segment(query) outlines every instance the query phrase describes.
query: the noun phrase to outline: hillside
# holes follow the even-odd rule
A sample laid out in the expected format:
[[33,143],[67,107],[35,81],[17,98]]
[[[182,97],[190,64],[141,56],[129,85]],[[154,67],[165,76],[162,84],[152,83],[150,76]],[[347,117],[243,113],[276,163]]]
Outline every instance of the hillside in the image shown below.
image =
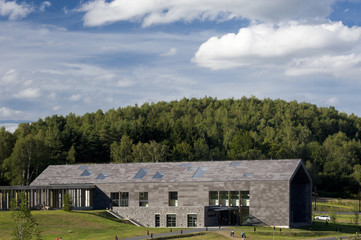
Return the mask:
[[288,102],[280,100],[250,98],[218,100],[210,97],[199,99],[183,99],[179,101],[149,103],[104,111],[100,110],[80,116],[71,113],[67,116],[53,116],[40,119],[36,122],[20,124],[14,134],[7,132],[4,127],[0,129],[0,185],[28,184],[50,164],[167,161],[220,160],[253,159],[270,159],[301,158],[305,162],[320,195],[328,196],[349,197],[357,193],[361,175],[361,144],[359,138],[361,131],[361,118],[339,112],[333,108],[321,108],[309,103]]

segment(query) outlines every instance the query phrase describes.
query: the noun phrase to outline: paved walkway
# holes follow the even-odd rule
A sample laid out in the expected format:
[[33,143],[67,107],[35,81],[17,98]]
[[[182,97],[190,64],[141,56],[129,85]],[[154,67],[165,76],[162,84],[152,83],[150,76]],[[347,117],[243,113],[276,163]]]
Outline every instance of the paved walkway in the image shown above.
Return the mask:
[[[153,234],[153,238],[160,237],[168,236],[177,235],[181,234],[181,230],[175,230],[177,231],[169,232],[165,233]],[[182,234],[187,234],[194,233],[203,232],[207,231],[207,229],[205,228],[194,228],[190,229],[186,229],[182,231]],[[145,235],[147,236],[140,236],[131,238],[127,238],[123,240],[136,240],[149,239],[152,237],[149,235]],[[217,231],[226,231],[230,232],[230,229],[214,227],[208,229],[208,231],[216,232]]]

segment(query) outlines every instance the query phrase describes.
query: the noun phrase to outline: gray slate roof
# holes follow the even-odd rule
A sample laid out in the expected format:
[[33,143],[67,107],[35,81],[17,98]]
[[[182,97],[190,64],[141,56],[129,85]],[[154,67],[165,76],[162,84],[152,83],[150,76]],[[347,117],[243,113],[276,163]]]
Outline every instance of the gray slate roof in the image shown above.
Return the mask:
[[268,180],[279,181],[285,181],[290,180],[297,167],[302,164],[300,159],[288,159],[286,160],[257,160],[223,161],[182,162],[143,163],[102,164],[66,165],[52,165],[45,169],[31,184],[31,186],[73,184],[92,184],[115,183],[158,182],[193,182],[216,181],[224,182]]

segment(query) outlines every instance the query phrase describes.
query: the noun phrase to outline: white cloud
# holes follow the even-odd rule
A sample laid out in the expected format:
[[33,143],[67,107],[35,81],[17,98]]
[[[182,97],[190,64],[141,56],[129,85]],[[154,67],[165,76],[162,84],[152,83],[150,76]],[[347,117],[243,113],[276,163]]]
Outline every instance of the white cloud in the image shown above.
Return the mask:
[[89,26],[98,26],[112,23],[118,21],[139,21],[145,27],[157,24],[162,24],[180,21],[190,22],[196,19],[203,20],[225,20],[233,18],[243,18],[266,22],[279,22],[298,19],[300,18],[307,19],[323,18],[328,16],[331,11],[331,4],[336,0],[324,0],[320,1],[308,0],[295,0],[291,1],[287,0],[225,0],[221,1],[217,0],[199,0],[195,1],[173,0],[115,0],[111,1],[101,0],[95,0],[84,3],[78,10],[84,12],[84,25]]
[[361,72],[361,55],[357,55],[353,53],[348,55],[332,56],[328,55],[297,59],[295,59],[290,63],[289,67],[285,72],[286,75],[291,76],[299,76],[313,74],[331,74],[336,77],[345,77],[360,76]]
[[46,8],[51,6],[51,3],[49,1],[45,1],[41,3],[39,10],[41,11],[45,11]]
[[[252,67],[261,68],[266,67],[285,66],[292,61],[291,69],[286,72],[290,75],[297,75],[307,72],[307,67],[317,63],[319,68],[323,65],[323,71],[328,71],[332,68],[341,64],[345,57],[354,60],[351,62],[345,62],[342,67],[348,66],[351,68],[359,63],[359,56],[349,55],[357,49],[360,44],[361,38],[361,27],[354,27],[350,28],[344,25],[340,22],[332,22],[325,24],[298,24],[293,22],[289,24],[282,24],[278,26],[263,24],[252,25],[245,28],[241,28],[237,34],[230,33],[221,37],[213,37],[201,45],[195,55],[192,61],[200,66],[210,68],[215,70],[242,67]],[[305,66],[303,72],[297,70],[299,66]],[[317,67],[308,70],[309,74],[313,71],[317,72]],[[316,61],[321,58],[321,62]]]
[[21,113],[20,111],[13,110],[6,107],[0,107],[0,119],[12,119]]
[[34,10],[33,7],[28,4],[27,4],[24,2],[18,5],[16,1],[12,1],[0,0],[0,15],[3,16],[8,16],[9,20],[16,20],[24,18]]
[[28,88],[23,90],[22,90],[15,94],[14,97],[19,98],[36,98],[40,96],[40,90],[36,88]]
[[340,100],[336,97],[332,97],[328,99],[327,99],[326,103],[332,106],[335,106],[339,104]]
[[176,48],[172,48],[167,51],[161,54],[161,56],[172,56],[177,54],[177,49]]
[[74,102],[75,101],[79,101],[81,99],[81,95],[79,94],[76,94],[72,95],[69,99],[69,100]]
[[0,79],[0,84],[11,84],[17,82],[18,78],[18,73],[15,69],[11,69],[7,71]]

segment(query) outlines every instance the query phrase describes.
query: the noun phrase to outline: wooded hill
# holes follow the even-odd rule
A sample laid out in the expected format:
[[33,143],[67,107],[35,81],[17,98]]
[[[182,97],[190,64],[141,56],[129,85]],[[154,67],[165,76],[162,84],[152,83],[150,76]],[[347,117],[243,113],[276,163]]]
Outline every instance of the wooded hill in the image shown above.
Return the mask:
[[361,176],[361,118],[339,112],[332,107],[326,108],[307,103],[289,102],[278,100],[250,98],[218,100],[210,97],[199,99],[183,99],[179,101],[150,103],[109,110],[105,114],[102,110],[80,116],[71,113],[67,116],[53,116],[40,119],[36,122],[20,124],[18,128],[13,134],[8,132],[4,128],[0,128],[0,185],[27,185],[50,164],[129,162],[197,161],[216,160],[301,158],[305,163],[320,194],[347,197],[357,194]]

